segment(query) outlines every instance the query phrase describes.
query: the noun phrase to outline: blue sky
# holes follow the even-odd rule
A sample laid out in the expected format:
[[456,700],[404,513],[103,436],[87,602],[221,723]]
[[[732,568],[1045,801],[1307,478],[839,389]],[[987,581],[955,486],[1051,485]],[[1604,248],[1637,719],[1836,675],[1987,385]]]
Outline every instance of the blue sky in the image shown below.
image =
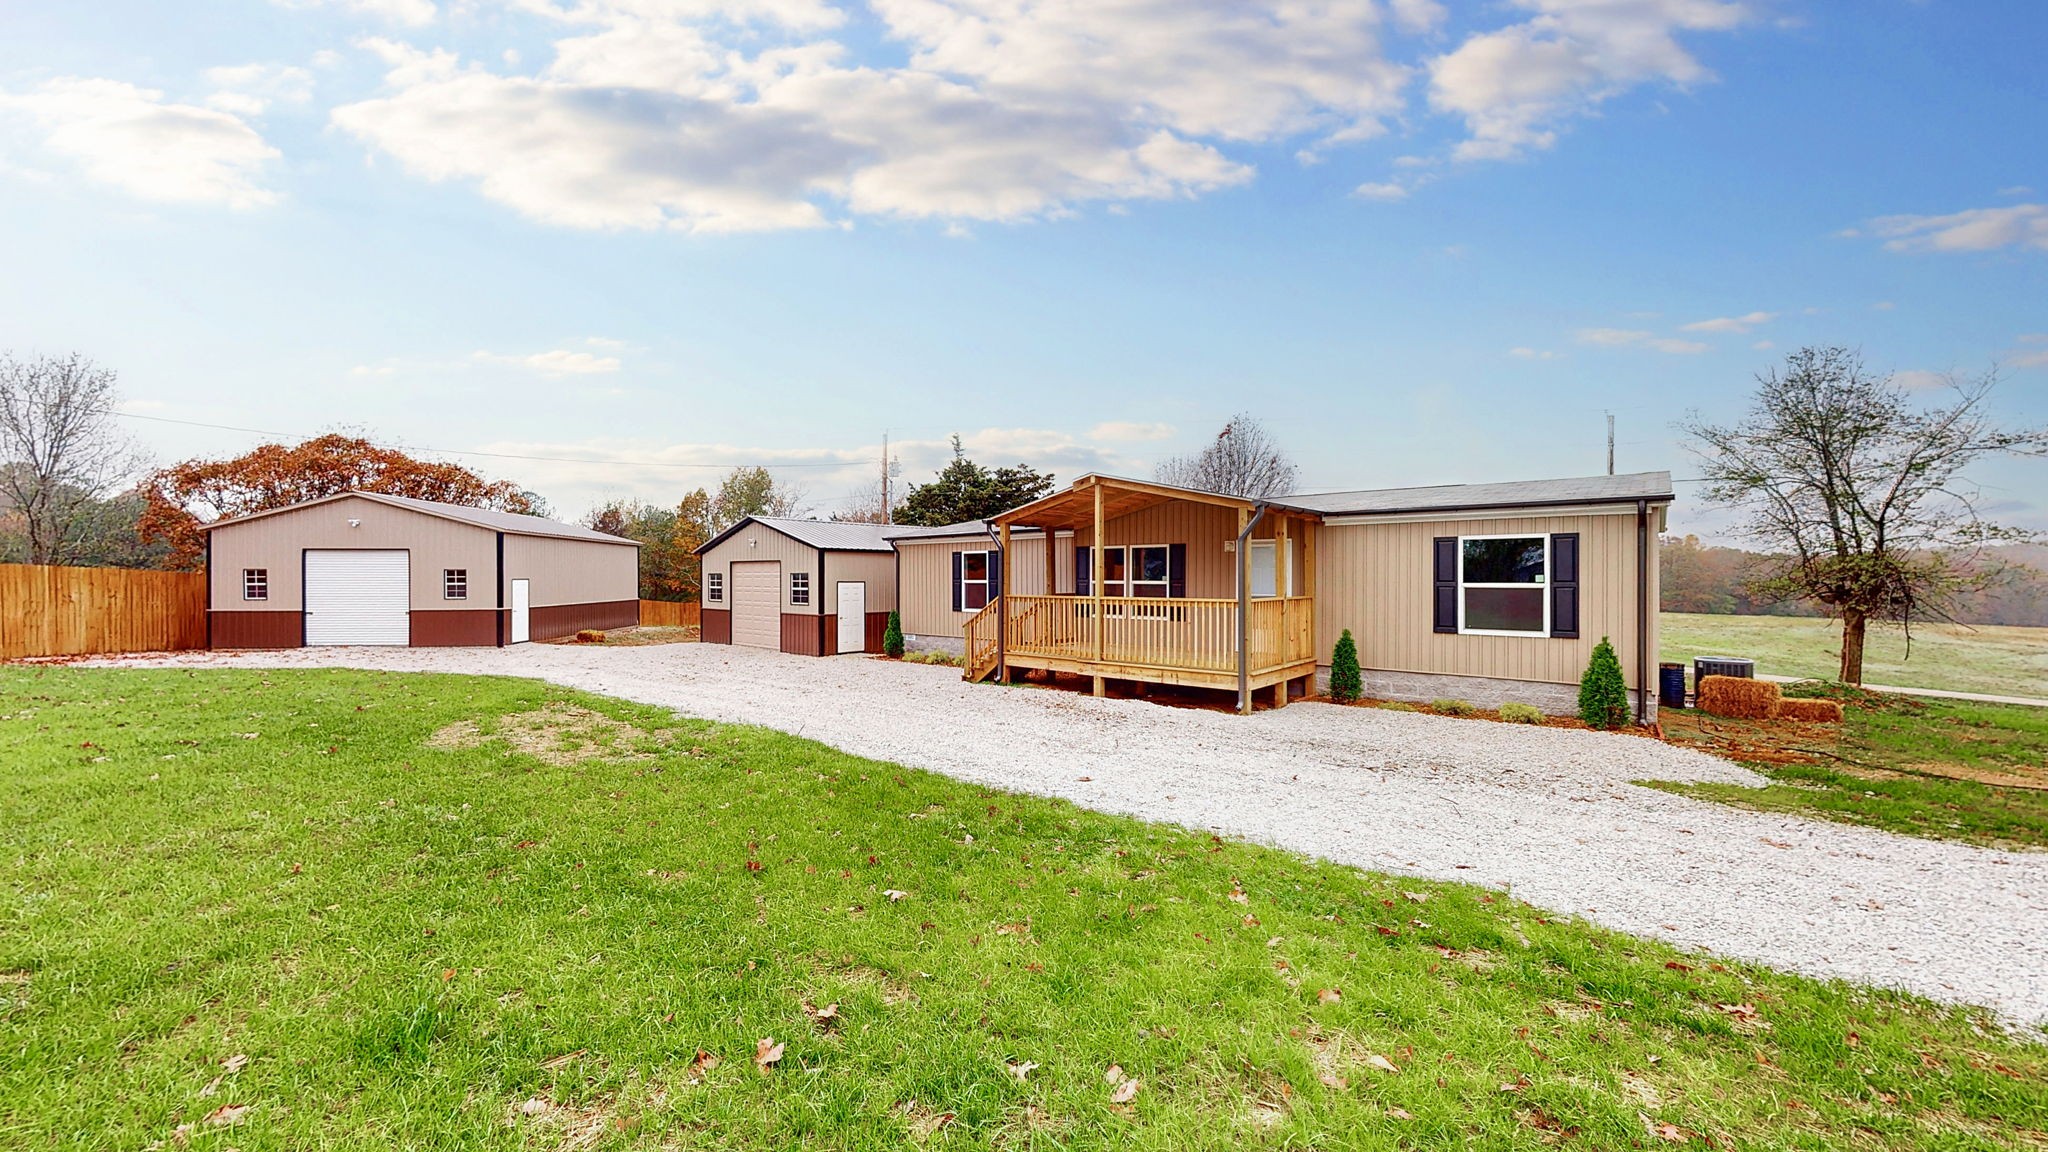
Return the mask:
[[[264,437],[172,421],[307,434],[343,426],[419,449],[500,453],[454,457],[536,488],[571,515],[611,495],[670,502],[735,463],[770,464],[826,515],[869,483],[886,429],[912,482],[930,474],[955,431],[984,462],[1143,474],[1243,409],[1265,418],[1318,489],[1597,473],[1607,409],[1619,417],[1621,467],[1692,473],[1670,425],[1690,409],[1734,417],[1755,374],[1803,343],[1842,343],[1917,385],[2002,365],[1998,409],[2013,420],[2048,422],[2048,85],[2039,68],[2048,10],[2032,2],[1745,0],[1339,0],[1281,5],[1205,0],[224,0],[209,6],[11,4],[0,59],[0,349],[83,352],[120,371],[134,433],[161,460],[242,450]],[[2048,529],[2048,462],[1985,468],[1987,494],[2010,520]],[[1682,502],[1676,527],[1712,530],[1718,518]]]

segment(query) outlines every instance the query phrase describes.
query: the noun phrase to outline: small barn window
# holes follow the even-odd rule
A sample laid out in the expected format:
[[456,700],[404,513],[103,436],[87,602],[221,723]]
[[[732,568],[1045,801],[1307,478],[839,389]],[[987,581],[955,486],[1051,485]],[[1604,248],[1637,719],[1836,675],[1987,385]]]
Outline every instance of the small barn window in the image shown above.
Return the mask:
[[444,599],[462,600],[467,598],[467,569],[444,569]]
[[268,599],[268,580],[267,569],[261,568],[242,569],[243,594],[245,600],[256,601],[264,601]]
[[710,603],[722,603],[724,599],[724,572],[713,571],[705,574],[704,581],[704,599]]
[[1459,550],[1460,632],[1471,634],[1539,635],[1548,632],[1549,599],[1545,587],[1549,542],[1545,536],[1513,536],[1461,537]]
[[791,605],[808,605],[810,601],[810,574],[806,572],[791,572],[790,577],[790,588],[789,597]]

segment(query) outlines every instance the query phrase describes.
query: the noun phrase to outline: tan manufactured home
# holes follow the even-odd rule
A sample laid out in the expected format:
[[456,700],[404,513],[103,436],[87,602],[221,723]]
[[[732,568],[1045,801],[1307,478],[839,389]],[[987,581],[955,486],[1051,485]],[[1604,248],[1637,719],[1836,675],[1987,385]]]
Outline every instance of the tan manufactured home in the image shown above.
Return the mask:
[[884,534],[887,526],[750,516],[733,525],[696,550],[702,564],[702,640],[814,656],[881,651],[888,615],[896,606],[896,556]]
[[896,534],[904,631],[919,644],[958,650],[974,680],[1038,669],[1092,676],[1099,691],[1114,680],[1235,689],[1247,708],[1253,691],[1271,688],[1276,705],[1326,679],[1331,652],[1343,629],[1354,633],[1368,695],[1401,701],[1455,697],[1488,706],[1511,700],[1568,713],[1593,646],[1604,636],[1613,641],[1641,716],[1654,715],[1653,668],[1659,595],[1657,543],[1672,496],[1668,472],[1609,477],[1331,493],[1250,500],[1102,476],[1085,476],[1069,489],[979,523]]
[[208,621],[210,647],[269,648],[346,644],[433,646],[498,646],[570,635],[581,629],[631,626],[638,621],[638,543],[541,518],[357,491],[207,524]]

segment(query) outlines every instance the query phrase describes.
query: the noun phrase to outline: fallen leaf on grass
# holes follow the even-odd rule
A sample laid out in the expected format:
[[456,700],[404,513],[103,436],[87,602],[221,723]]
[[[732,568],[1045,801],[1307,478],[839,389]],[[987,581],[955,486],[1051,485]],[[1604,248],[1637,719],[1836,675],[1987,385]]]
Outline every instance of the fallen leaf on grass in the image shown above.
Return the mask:
[[206,1116],[204,1122],[212,1126],[229,1126],[239,1123],[253,1106],[245,1104],[225,1104]]
[[1348,1090],[1349,1084],[1347,1080],[1333,1073],[1323,1072],[1319,1078],[1321,1083],[1327,1087],[1340,1091]]
[[1427,901],[1428,897],[1427,893],[1417,892],[1403,892],[1404,898],[1412,902],[1421,903]]
[[1125,1079],[1125,1074],[1120,1065],[1113,1064],[1105,1071],[1104,1078],[1105,1083],[1113,1085],[1120,1083]]
[[1671,1143],[1684,1143],[1690,1140],[1690,1134],[1684,1129],[1672,1124],[1654,1120],[1646,1114],[1639,1114],[1646,1131],[1653,1138]]
[[1341,991],[1333,988],[1320,989],[1317,995],[1320,1003],[1328,1004],[1340,1002],[1342,998]]
[[687,1077],[689,1082],[693,1084],[701,1084],[709,1071],[720,1063],[719,1058],[703,1050],[698,1050],[692,1062],[689,1067]]
[[1119,1085],[1111,1095],[1109,1102],[1113,1104],[1127,1104],[1134,1100],[1142,1088],[1142,1081],[1134,1078],[1125,1081]]
[[224,1077],[216,1076],[201,1089],[197,1095],[201,1098],[209,1098],[215,1095],[224,1082]]
[[1392,1074],[1398,1073],[1399,1069],[1393,1062],[1384,1056],[1376,1053],[1368,1053],[1364,1058],[1364,1063],[1377,1070]]
[[806,1015],[815,1022],[828,1028],[842,1020],[837,1002],[830,1003],[822,1007],[817,1007],[808,1001],[804,1001],[802,1006]]
[[516,1111],[520,1114],[526,1116],[533,1116],[542,1114],[548,1111],[552,1106],[551,1102],[544,1097],[536,1096],[527,1099],[516,1105]]
[[1035,1062],[1010,1063],[1006,1065],[1008,1072],[1020,1083],[1025,1082],[1029,1074],[1040,1066]]
[[234,1054],[224,1059],[221,1064],[224,1074],[232,1075],[237,1073],[247,1066],[250,1058],[245,1054]]
[[785,1045],[765,1037],[758,1040],[754,1061],[758,1069],[765,1073],[783,1057]]
[[1413,1120],[1413,1115],[1404,1109],[1397,1107],[1389,1107],[1386,1114],[1391,1118],[1399,1120]]
[[574,1051],[562,1054],[544,1061],[540,1065],[541,1069],[550,1071],[558,1069],[585,1055],[587,1050],[579,1049]]
[[899,902],[909,894],[904,891],[892,889],[888,889],[883,893],[890,902]]
[[1758,1014],[1754,1005],[1724,1003],[1716,1006],[1719,1010],[1738,1020],[1745,1021],[1755,1020]]

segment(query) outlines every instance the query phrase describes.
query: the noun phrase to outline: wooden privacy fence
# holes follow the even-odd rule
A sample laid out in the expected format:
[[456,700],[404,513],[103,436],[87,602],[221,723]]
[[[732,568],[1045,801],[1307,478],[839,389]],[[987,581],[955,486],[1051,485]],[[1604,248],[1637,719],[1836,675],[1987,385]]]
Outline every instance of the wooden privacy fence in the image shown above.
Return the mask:
[[205,648],[207,641],[206,614],[206,578],[203,573],[0,564],[0,659]]
[[640,603],[639,622],[644,626],[694,627],[701,625],[701,604],[694,602],[664,602],[642,599]]

